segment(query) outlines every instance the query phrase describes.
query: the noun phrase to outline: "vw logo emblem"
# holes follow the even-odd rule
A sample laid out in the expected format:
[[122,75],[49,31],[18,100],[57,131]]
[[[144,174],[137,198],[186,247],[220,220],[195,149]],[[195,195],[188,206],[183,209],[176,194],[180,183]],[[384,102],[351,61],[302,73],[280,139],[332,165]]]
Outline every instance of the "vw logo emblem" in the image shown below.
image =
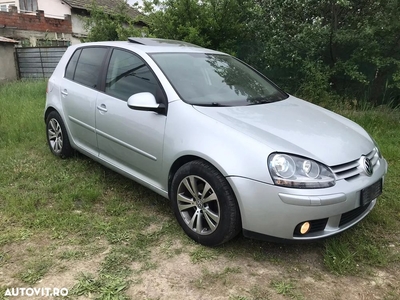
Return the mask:
[[362,162],[362,166],[365,172],[368,176],[371,176],[373,173],[373,167],[371,162],[369,158],[365,157],[364,157]]

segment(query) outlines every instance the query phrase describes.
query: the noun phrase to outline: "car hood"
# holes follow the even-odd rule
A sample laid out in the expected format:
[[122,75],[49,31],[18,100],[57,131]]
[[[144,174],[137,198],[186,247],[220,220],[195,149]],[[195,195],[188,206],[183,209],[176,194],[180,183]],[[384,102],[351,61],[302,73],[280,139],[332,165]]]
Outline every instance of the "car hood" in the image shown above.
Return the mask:
[[261,142],[269,148],[271,153],[275,151],[291,153],[311,158],[330,166],[341,164],[357,159],[362,155],[366,155],[373,149],[374,145],[368,134],[357,124],[341,116],[320,107],[291,96],[288,99],[272,103],[266,104],[232,107],[215,107],[193,106],[196,110],[232,128]]

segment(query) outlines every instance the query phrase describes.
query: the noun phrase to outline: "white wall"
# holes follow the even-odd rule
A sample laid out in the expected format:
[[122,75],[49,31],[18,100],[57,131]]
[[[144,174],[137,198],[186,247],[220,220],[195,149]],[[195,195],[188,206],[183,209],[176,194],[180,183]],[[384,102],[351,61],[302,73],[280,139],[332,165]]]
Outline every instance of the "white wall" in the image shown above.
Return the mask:
[[64,19],[64,15],[66,14],[71,15],[71,9],[69,5],[65,4],[60,0],[37,0],[38,2],[38,9],[44,11],[46,17],[57,18]]
[[0,4],[4,4],[15,5],[15,2],[17,1],[9,0],[0,0]]
[[81,41],[80,38],[85,37],[87,36],[87,32],[84,28],[84,23],[83,18],[86,18],[84,17],[76,14],[72,14],[71,18],[72,26],[72,40],[71,38],[72,45],[78,44],[82,42]]
[[[71,9],[69,5],[65,4],[64,5],[62,0],[37,0],[38,4],[38,9],[44,11],[46,17],[57,18],[64,19],[64,15],[66,14],[71,15]],[[19,0],[0,0],[0,4],[4,4],[13,5],[17,7],[19,12],[20,8],[19,5]]]
[[71,17],[72,26],[72,30],[73,34],[84,35],[88,34],[87,33],[87,32],[84,28],[84,23],[83,18],[86,18],[84,17],[79,15],[73,14]]

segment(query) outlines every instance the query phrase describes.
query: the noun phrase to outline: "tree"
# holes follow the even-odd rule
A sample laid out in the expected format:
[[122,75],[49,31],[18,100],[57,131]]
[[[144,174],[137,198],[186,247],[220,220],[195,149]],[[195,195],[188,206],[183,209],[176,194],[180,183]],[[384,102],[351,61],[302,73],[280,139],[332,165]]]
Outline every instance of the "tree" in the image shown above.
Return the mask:
[[87,9],[90,15],[84,18],[84,27],[88,32],[88,36],[82,40],[85,42],[104,41],[127,40],[128,37],[133,36],[141,36],[147,32],[147,27],[140,28],[135,26],[135,22],[138,21],[131,18],[127,13],[129,4],[125,1],[120,1],[113,11],[109,11],[104,7],[100,6],[93,0],[91,4]]
[[157,1],[144,1],[144,9],[147,14],[146,22],[149,26],[150,34],[159,37],[187,41],[201,46],[221,50],[233,54],[238,53],[238,42],[246,35],[245,13],[250,2],[241,0],[206,0],[202,1],[194,0],[168,0],[161,2]]
[[378,1],[370,0],[349,1],[345,0],[309,0],[297,1],[275,0],[259,0],[253,12],[251,24],[252,31],[258,33],[263,45],[254,49],[250,59],[257,58],[256,64],[267,74],[277,79],[279,83],[286,87],[293,93],[305,94],[317,98],[335,94],[343,97],[369,101],[375,105],[387,102],[400,102],[400,20],[397,13],[400,9],[400,2],[395,0]]
[[[164,0],[151,0],[143,2],[144,20],[149,26],[146,36],[181,40],[232,54],[254,66],[289,92],[317,101],[342,98],[361,101],[368,101],[375,105],[385,103],[400,104],[400,19],[398,15],[400,8],[400,1],[396,0]],[[111,40],[124,39],[128,36],[139,36],[143,33],[133,27],[133,22],[126,16],[126,8],[122,5],[116,14],[106,13],[100,8],[92,4],[90,20],[86,23],[90,30],[88,40]]]

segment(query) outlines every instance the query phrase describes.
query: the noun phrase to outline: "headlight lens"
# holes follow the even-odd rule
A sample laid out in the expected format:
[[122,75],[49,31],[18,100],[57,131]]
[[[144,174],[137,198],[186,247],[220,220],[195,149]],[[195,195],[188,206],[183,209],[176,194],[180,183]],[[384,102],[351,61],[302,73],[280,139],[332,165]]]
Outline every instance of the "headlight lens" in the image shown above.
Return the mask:
[[276,185],[295,188],[325,188],[335,185],[335,179],[333,174],[328,167],[313,160],[292,155],[280,153],[273,153],[268,158],[268,167],[273,180]]
[[284,154],[280,154],[274,156],[271,161],[270,164],[274,171],[279,177],[284,178],[289,178],[293,176],[295,172],[295,164],[293,160],[290,156]]
[[371,134],[370,137],[374,144],[379,158],[382,158],[382,155],[380,151],[379,147],[374,138],[372,138]]

